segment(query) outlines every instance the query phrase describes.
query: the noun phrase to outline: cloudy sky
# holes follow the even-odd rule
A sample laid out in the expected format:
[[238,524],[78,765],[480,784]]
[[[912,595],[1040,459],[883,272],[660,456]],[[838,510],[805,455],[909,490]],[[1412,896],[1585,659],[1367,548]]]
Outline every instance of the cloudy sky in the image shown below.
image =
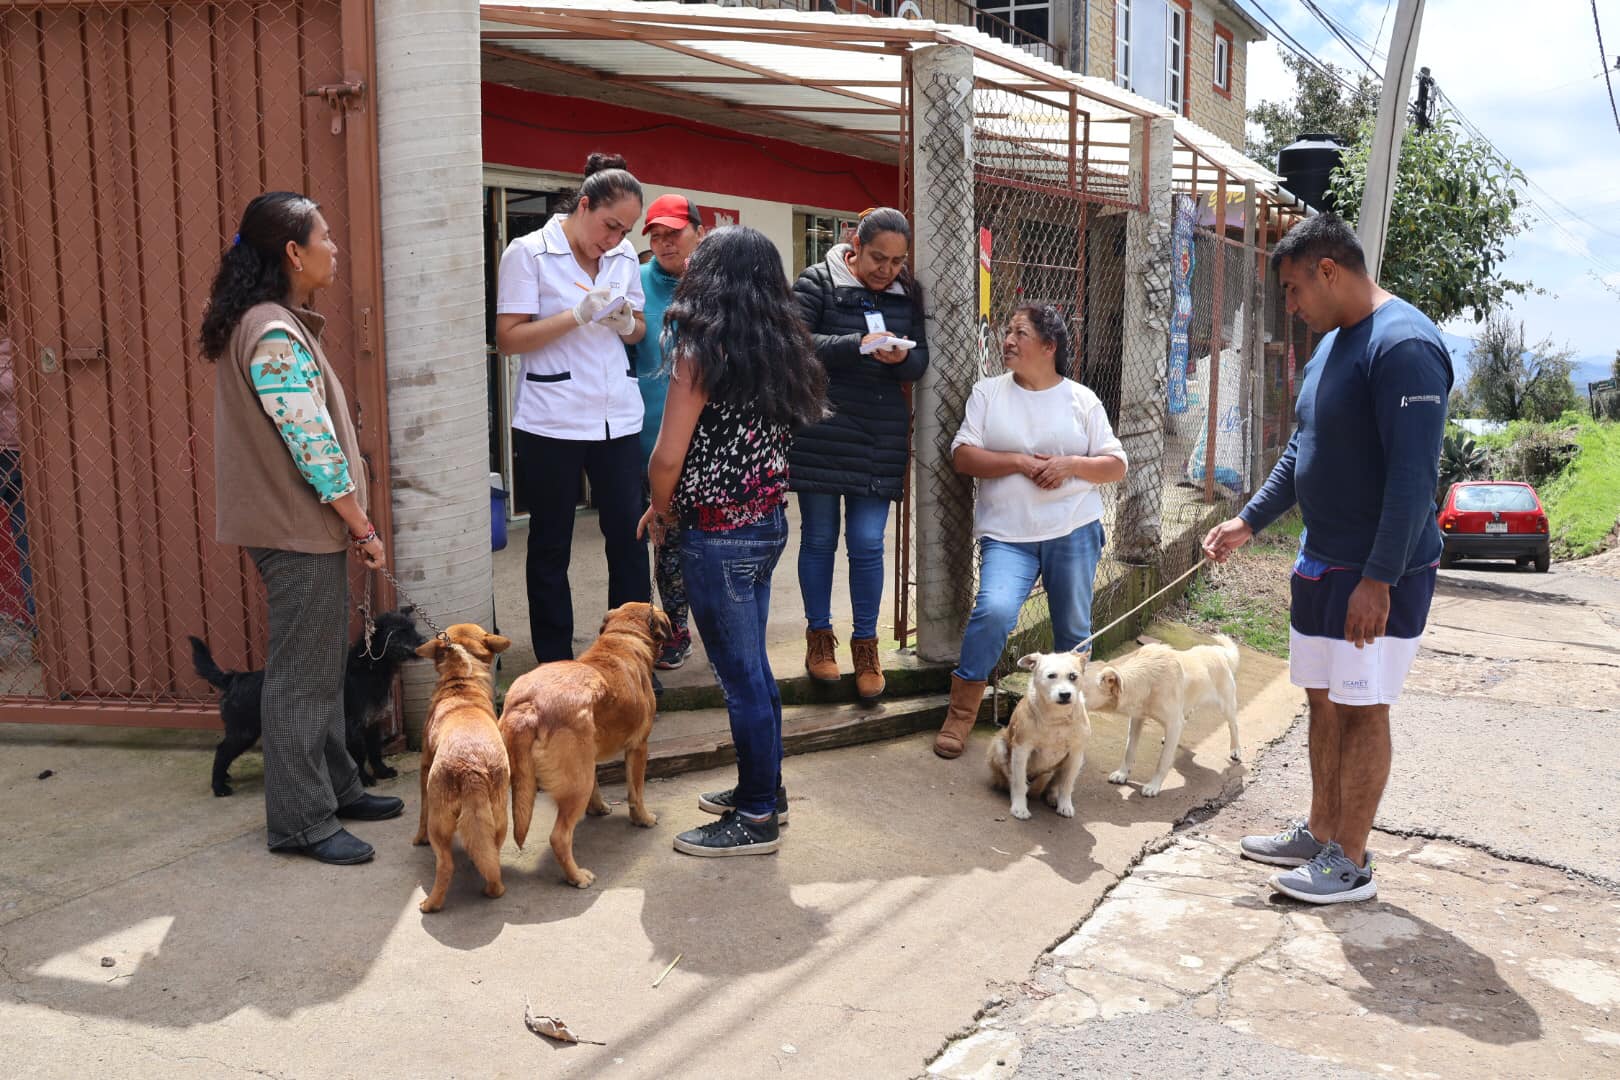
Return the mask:
[[[1530,229],[1516,238],[1505,275],[1534,282],[1546,293],[1520,298],[1512,304],[1531,342],[1546,338],[1573,348],[1578,356],[1612,356],[1620,344],[1620,138],[1603,77],[1590,0],[1426,0],[1416,67],[1428,66],[1443,91],[1473,123],[1535,183],[1528,195],[1540,205]],[[1302,0],[1236,0],[1264,25],[1256,4],[1277,18],[1311,53],[1351,70],[1366,70],[1310,13]],[[1378,43],[1380,56],[1371,58],[1381,74],[1398,0],[1315,0],[1354,39]],[[1292,96],[1293,81],[1278,59],[1276,36],[1249,49],[1248,105]],[[1609,65],[1620,55],[1620,0],[1597,0]],[[1465,335],[1472,332],[1471,319],[1445,329]],[[1620,95],[1620,72],[1611,73]]]

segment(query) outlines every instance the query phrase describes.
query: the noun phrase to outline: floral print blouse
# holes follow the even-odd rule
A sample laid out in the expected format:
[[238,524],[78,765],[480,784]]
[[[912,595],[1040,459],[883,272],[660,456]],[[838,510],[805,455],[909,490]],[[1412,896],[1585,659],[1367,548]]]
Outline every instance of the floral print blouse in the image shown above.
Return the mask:
[[706,531],[723,531],[755,524],[785,502],[788,485],[788,450],[793,436],[788,425],[768,422],[750,409],[709,401],[700,414],[672,500],[683,525]]
[[327,408],[321,372],[310,352],[281,329],[265,332],[254,349],[250,369],[261,406],[277,427],[302,476],[314,487],[322,503],[328,503],[355,490],[347,461],[337,439]]

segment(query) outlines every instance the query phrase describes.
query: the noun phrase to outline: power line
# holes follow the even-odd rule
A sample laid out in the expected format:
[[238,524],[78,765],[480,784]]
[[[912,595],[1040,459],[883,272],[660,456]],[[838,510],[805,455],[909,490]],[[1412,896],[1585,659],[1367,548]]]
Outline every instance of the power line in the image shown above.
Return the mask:
[[1603,66],[1603,71],[1611,107],[1617,126],[1617,131],[1620,131],[1620,107],[1616,107],[1616,101],[1608,64],[1608,55],[1604,46],[1601,31],[1596,0],[1591,0],[1594,23],[1600,54],[1600,62]]
[[1355,59],[1361,62],[1376,79],[1380,75],[1374,66],[1352,43],[1347,31],[1342,30],[1313,0],[1302,0],[1303,4],[1332,35],[1339,40]]
[[[1382,41],[1384,29],[1390,9],[1393,4],[1393,0],[1386,0],[1384,10],[1381,16],[1377,33],[1375,37],[1375,45]],[[1375,56],[1379,54],[1379,50],[1375,47],[1374,52]]]
[[1253,5],[1278,34],[1278,43],[1311,68],[1332,79],[1349,92],[1354,93],[1358,92],[1359,88],[1345,79],[1334,65],[1319,59],[1295,39],[1280,22],[1273,16],[1256,0],[1249,0]]

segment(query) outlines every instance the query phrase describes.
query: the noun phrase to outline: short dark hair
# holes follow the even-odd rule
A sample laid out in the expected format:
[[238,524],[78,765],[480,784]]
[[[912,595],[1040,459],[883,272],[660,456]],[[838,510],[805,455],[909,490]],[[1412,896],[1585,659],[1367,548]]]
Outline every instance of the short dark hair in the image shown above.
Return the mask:
[[1272,250],[1270,262],[1272,270],[1280,270],[1282,261],[1313,264],[1322,259],[1330,259],[1345,269],[1362,274],[1366,274],[1366,263],[1363,248],[1355,233],[1343,219],[1332,213],[1321,213],[1304,219],[1294,225]]

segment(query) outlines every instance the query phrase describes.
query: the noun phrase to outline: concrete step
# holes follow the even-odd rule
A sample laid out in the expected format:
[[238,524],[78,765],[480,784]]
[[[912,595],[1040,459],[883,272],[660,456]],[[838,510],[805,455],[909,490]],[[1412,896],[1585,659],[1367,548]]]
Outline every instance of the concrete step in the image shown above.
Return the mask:
[[[783,705],[783,753],[794,755],[893,738],[938,727],[943,721],[949,702],[949,694],[926,694],[900,698],[886,698],[874,708],[851,704]],[[723,707],[660,712],[654,724],[648,767],[648,777],[663,777],[733,764],[736,759],[727,712]],[[618,759],[598,765],[599,783],[619,783],[624,781],[624,762]],[[980,718],[988,716],[988,701]]]

